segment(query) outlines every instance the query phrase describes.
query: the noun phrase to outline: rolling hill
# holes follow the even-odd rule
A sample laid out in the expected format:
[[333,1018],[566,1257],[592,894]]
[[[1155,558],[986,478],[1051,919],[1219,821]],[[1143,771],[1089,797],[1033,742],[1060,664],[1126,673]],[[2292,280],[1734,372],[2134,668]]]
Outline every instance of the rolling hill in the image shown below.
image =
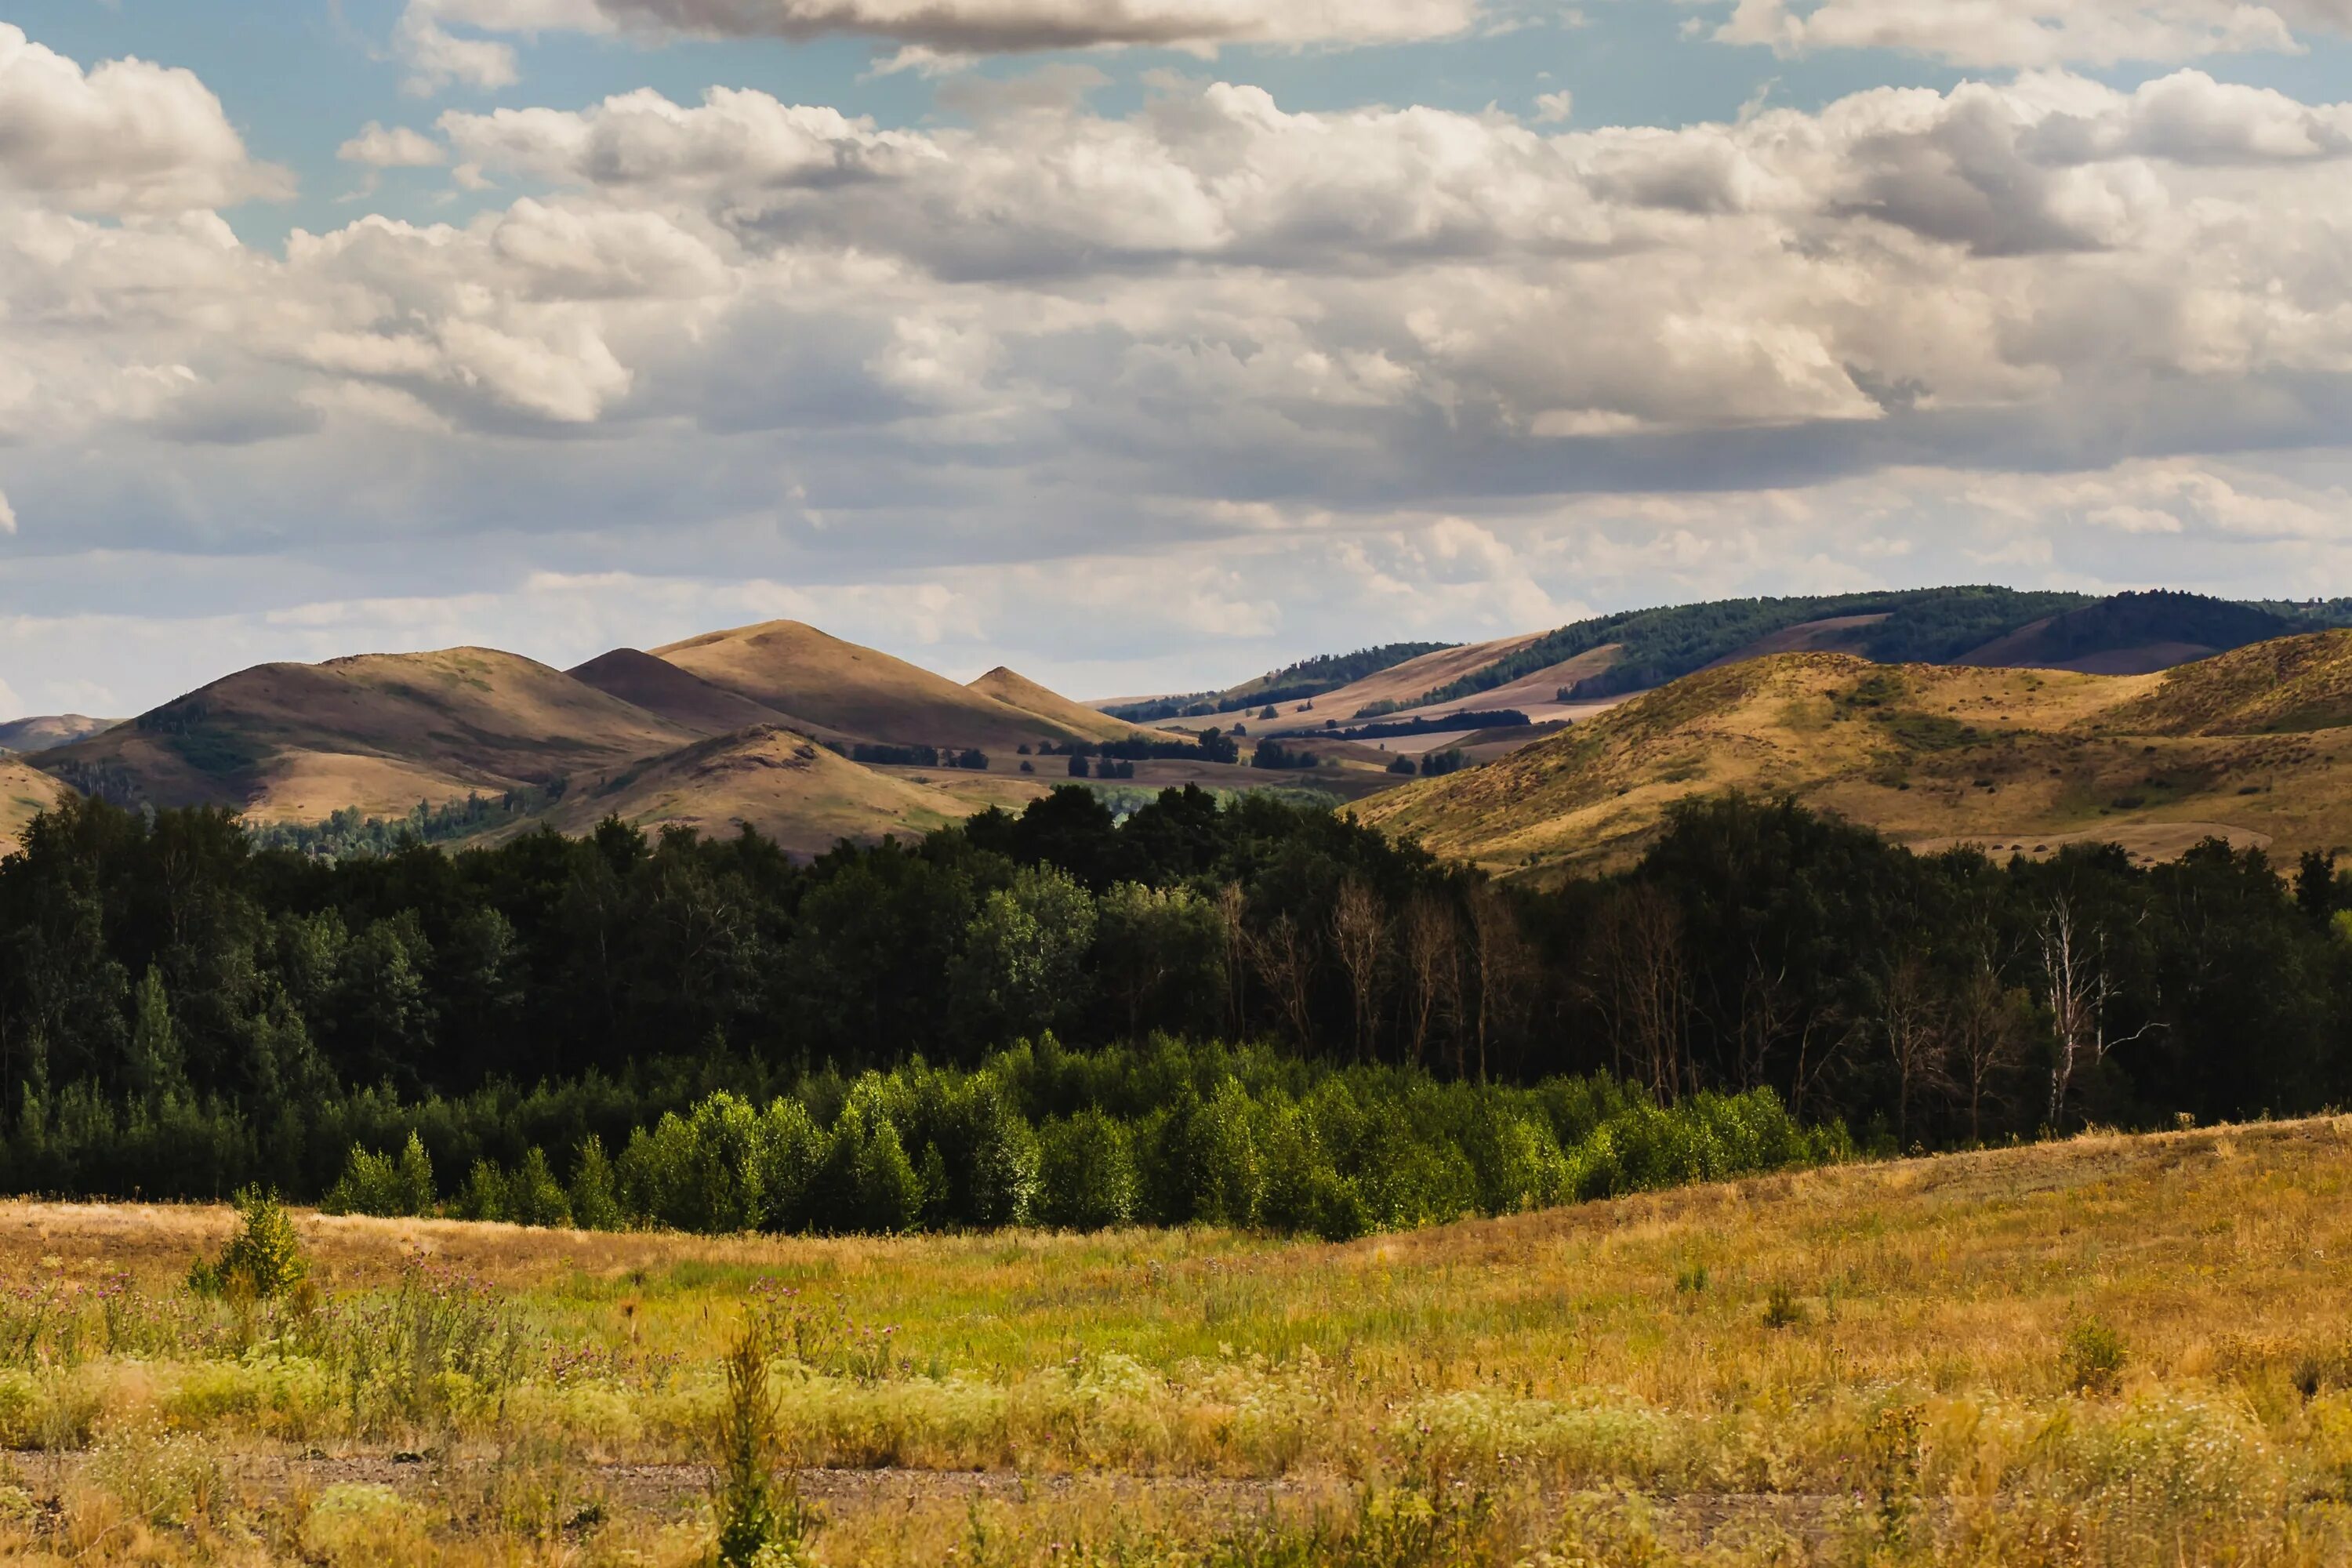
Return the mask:
[[2352,631],[2328,632],[2258,644],[2159,674],[2131,676],[1936,665],[1879,666],[1850,655],[1798,652],[1723,666],[1681,679],[1475,771],[1410,784],[1364,804],[1365,818],[1444,852],[1514,873],[1620,864],[1639,853],[1676,800],[1727,789],[1790,795],[1926,848],[1969,841],[2035,854],[2076,837],[2113,839],[2147,857],[2176,853],[2209,832],[2289,852],[2352,845]]
[[1438,716],[1452,709],[1517,709],[1539,720],[1587,716],[1601,706],[1705,669],[1790,652],[1842,652],[1877,662],[2048,668],[2113,674],[2147,673],[2352,617],[2352,605],[2252,605],[2180,592],[2125,593],[2100,599],[2067,593],[2024,593],[2000,587],[1958,587],[1783,598],[1717,601],[1602,616],[1548,632],[1455,647],[1389,666],[1316,698],[1313,717],[1285,711],[1277,733],[1318,725],[1324,717]]
[[317,665],[268,664],[230,676],[101,734],[37,756],[42,771],[88,792],[162,805],[229,804],[258,821],[317,821],[343,807],[402,813],[415,803],[516,789],[675,749],[699,735],[532,660],[491,649],[468,647],[420,654],[357,656]]
[[845,838],[869,839],[892,832],[913,836],[963,818],[974,808],[942,792],[862,766],[790,730],[771,724],[706,739],[574,786],[557,805],[531,822],[583,835],[609,815],[646,829],[678,825],[723,837],[748,825],[794,853],[814,856]]
[[707,682],[784,716],[796,727],[885,743],[1009,751],[1021,743],[1097,739],[1065,722],[1023,710],[891,656],[849,643],[797,622],[776,621],[706,635],[653,650],[656,657]]
[[27,754],[51,750],[93,735],[111,727],[117,721],[78,715],[51,715],[0,722],[0,752]]

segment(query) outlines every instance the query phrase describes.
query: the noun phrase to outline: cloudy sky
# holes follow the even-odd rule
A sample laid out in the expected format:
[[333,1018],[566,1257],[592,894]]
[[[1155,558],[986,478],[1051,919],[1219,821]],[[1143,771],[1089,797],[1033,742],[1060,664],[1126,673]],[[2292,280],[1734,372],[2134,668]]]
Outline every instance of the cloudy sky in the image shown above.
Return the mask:
[[2095,588],[2171,584],[2248,596],[2352,593],[2352,0],[0,0],[0,712],[129,712],[253,661],[482,641],[556,662],[786,614],[966,677],[1003,661],[1083,697],[1222,684],[1299,655],[1400,638],[1493,637],[1634,604],[1958,581]]

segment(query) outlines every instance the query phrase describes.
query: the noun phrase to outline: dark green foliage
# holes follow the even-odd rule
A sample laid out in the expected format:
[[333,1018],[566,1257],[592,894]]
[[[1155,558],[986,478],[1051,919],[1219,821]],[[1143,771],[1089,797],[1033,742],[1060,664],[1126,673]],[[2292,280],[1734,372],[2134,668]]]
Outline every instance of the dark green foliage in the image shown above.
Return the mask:
[[1041,1129],[1036,1220],[1058,1228],[1090,1230],[1125,1225],[1135,1215],[1137,1181],[1125,1126],[1090,1107],[1072,1116],[1053,1121]]
[[[0,1190],[217,1198],[251,1183],[360,1213],[431,1213],[444,1200],[536,1223],[654,1224],[723,1231],[982,1227],[1039,1218],[1055,1195],[1038,1131],[1093,1110],[1118,1124],[1134,1176],[1126,1211],[1139,1220],[1287,1226],[1338,1235],[1816,1159],[1798,1124],[1847,1125],[1875,1149],[1987,1142],[2084,1124],[2163,1125],[2311,1110],[2352,1098],[2352,946],[2336,933],[2341,888],[2322,857],[2290,880],[2262,854],[2212,842],[2164,867],[2082,845],[2044,862],[1911,855],[1866,831],[1785,805],[1727,798],[1684,806],[1635,868],[1539,892],[1497,887],[1318,805],[1179,789],[1113,802],[1068,788],[915,841],[844,847],[801,867],[753,834],[723,841],[606,825],[586,840],[541,834],[457,855],[420,846],[340,862],[256,847],[222,812],[132,813],[85,800],[42,817],[0,870]],[[1852,712],[1906,745],[1934,744],[1891,671],[1850,692]],[[2079,936],[2074,1061],[2044,952],[2062,917]]]

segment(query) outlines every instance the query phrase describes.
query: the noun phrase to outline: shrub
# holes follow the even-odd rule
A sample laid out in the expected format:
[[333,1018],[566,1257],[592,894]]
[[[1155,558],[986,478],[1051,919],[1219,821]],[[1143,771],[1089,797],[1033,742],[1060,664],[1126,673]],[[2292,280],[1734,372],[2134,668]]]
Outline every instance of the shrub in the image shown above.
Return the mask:
[[592,1133],[581,1146],[569,1190],[569,1201],[573,1223],[583,1229],[609,1230],[621,1228],[625,1218],[619,1198],[614,1170],[605,1153],[601,1138]]
[[436,1198],[431,1162],[417,1133],[411,1131],[399,1159],[371,1152],[356,1143],[351,1149],[343,1173],[320,1203],[321,1211],[331,1214],[355,1214],[386,1217],[416,1216],[433,1212]]
[[923,1195],[919,1179],[883,1100],[880,1077],[870,1073],[854,1088],[828,1139],[824,1160],[812,1181],[811,1228],[828,1233],[897,1234],[913,1228],[920,1217]]
[[516,1224],[537,1226],[562,1227],[572,1224],[571,1205],[563,1188],[556,1180],[544,1151],[535,1145],[528,1151],[521,1164],[505,1182],[504,1201],[505,1217]]
[[241,1222],[217,1262],[198,1264],[191,1270],[190,1286],[201,1294],[248,1295],[271,1300],[290,1292],[307,1278],[309,1264],[289,1216],[275,1196],[249,1187],[239,1193],[234,1202]]
[[1091,1107],[1073,1116],[1049,1122],[1040,1133],[1037,1218],[1048,1226],[1088,1231],[1129,1223],[1136,1207],[1136,1177],[1124,1127]]
[[2122,1373],[2128,1360],[2127,1349],[2119,1332],[2095,1319],[2084,1318],[2071,1325],[2064,1338],[2061,1356],[2062,1374],[2067,1389],[2102,1396],[2119,1391]]

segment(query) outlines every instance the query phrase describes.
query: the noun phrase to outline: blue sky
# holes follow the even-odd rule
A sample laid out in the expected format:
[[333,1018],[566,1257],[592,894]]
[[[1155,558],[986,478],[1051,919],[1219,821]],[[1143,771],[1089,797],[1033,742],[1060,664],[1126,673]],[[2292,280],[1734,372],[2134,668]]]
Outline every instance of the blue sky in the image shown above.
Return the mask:
[[[471,640],[563,662],[741,620],[790,614],[965,676],[1003,661],[1083,697],[1219,683],[1304,654],[1401,637],[1501,636],[1632,603],[1943,581],[2352,594],[2343,434],[2351,375],[2352,48],[2340,0],[1994,0],[1962,31],[1937,0],[310,0],[205,7],[175,0],[26,0],[1,8],[0,432],[0,710],[132,711],[249,661]],[[1014,47],[1097,29],[1098,47]]]

